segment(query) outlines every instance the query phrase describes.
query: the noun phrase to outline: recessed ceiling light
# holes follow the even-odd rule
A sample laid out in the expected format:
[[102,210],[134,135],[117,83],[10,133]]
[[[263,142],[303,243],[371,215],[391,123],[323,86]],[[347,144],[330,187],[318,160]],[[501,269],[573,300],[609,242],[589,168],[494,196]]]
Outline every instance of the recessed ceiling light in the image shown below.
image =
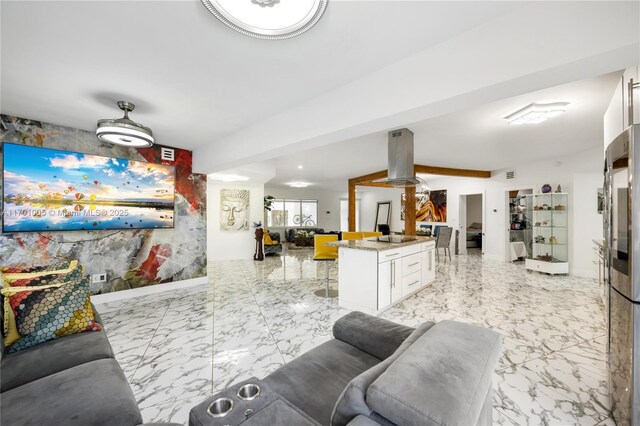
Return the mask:
[[209,173],[208,178],[212,180],[216,180],[224,182],[245,181],[249,181],[249,178],[244,176],[227,174],[210,174]]
[[517,125],[522,124],[537,124],[565,112],[568,102],[556,102],[558,103],[540,104],[533,103],[503,118],[509,121],[509,124]]
[[311,28],[321,19],[327,6],[328,0],[246,0],[242,1],[236,0],[201,0],[204,5],[216,18],[229,27],[245,35],[257,38],[268,39],[284,39],[298,36]]
[[298,188],[304,188],[310,186],[311,184],[307,182],[292,182],[288,183],[289,187]]
[[303,166],[301,165],[296,166],[299,168],[297,169],[303,169]]

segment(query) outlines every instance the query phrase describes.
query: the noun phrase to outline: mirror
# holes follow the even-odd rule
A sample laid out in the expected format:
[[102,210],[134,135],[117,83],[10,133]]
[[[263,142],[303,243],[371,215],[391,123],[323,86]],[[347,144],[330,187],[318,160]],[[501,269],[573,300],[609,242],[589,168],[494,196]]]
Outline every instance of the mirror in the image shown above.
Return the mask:
[[391,201],[387,201],[383,202],[377,202],[377,210],[376,219],[374,227],[374,231],[378,231],[378,225],[382,224],[383,225],[389,225],[391,205]]

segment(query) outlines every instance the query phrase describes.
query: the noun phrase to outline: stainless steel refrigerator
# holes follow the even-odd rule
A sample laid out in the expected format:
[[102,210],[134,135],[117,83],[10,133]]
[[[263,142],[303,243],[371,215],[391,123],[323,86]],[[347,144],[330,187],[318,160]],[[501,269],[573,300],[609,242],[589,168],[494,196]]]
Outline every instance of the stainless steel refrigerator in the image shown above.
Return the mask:
[[640,426],[640,125],[633,125],[613,140],[606,150],[605,171],[605,205],[604,218],[607,249],[607,280],[609,284],[608,312],[609,344],[609,385],[613,415],[618,425]]

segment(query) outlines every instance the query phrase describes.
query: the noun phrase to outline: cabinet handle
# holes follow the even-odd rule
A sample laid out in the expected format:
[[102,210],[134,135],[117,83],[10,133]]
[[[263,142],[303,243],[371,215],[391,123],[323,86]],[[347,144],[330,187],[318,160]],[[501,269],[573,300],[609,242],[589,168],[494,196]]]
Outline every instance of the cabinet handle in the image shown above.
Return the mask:
[[414,266],[419,264],[419,262],[416,262],[408,265],[409,267]]
[[410,287],[414,285],[419,283],[419,281],[414,281],[413,283],[409,284],[409,288]]
[[394,287],[395,287],[395,261],[391,261],[391,286]]
[[385,257],[389,257],[398,255],[398,253],[393,253],[385,255]]

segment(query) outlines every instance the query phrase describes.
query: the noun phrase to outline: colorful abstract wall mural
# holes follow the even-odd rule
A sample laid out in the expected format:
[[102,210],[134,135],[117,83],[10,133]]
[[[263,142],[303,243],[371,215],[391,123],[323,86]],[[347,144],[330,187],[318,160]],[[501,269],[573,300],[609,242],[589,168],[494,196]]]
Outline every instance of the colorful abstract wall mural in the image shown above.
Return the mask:
[[4,234],[0,235],[0,266],[14,266],[21,267],[45,265],[56,261],[77,259],[86,267],[85,274],[107,273],[107,283],[91,283],[91,293],[98,294],[206,276],[206,175],[192,173],[192,151],[176,149],[174,162],[161,161],[160,146],[141,149],[126,148],[100,142],[92,132],[85,131],[12,116],[0,115],[0,141],[19,144],[169,165],[175,166],[175,229],[69,231]]
[[[447,190],[439,190],[437,191],[425,191],[416,193],[416,222],[447,222]],[[401,220],[405,220],[405,195],[404,192],[401,196]]]

